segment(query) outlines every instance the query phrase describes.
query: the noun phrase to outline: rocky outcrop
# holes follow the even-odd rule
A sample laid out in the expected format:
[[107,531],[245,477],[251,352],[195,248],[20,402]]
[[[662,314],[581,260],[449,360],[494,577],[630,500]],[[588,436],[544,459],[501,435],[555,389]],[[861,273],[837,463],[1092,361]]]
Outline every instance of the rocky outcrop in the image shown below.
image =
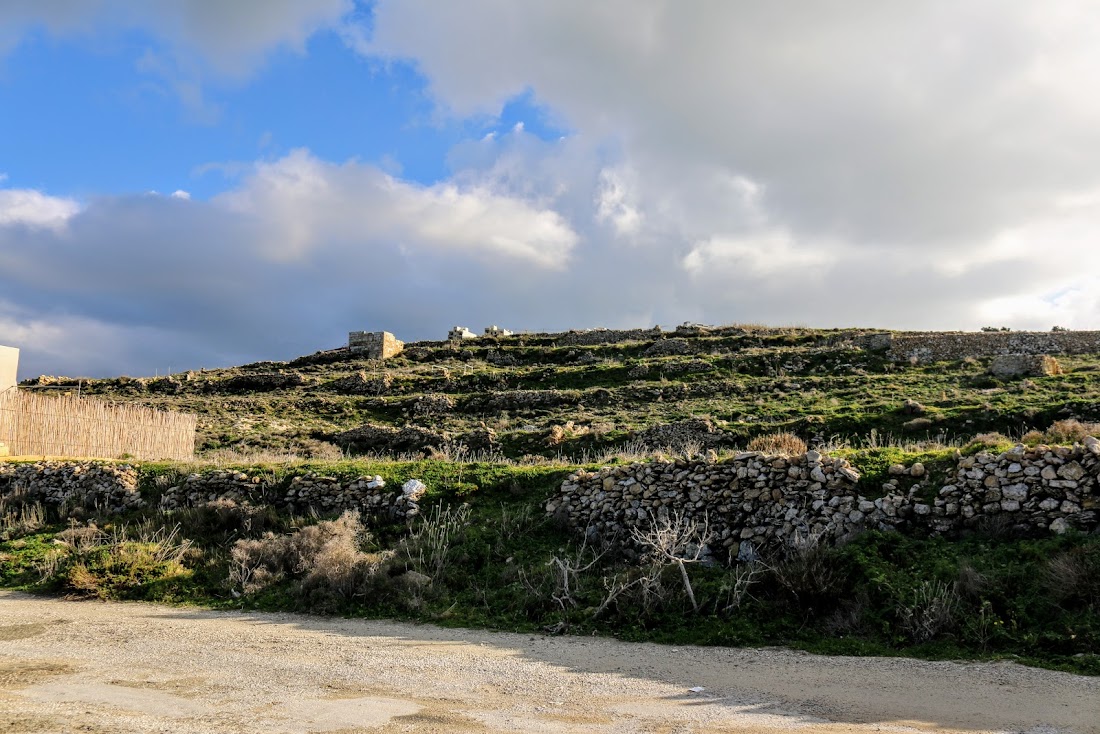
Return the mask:
[[393,379],[390,375],[370,376],[365,372],[360,371],[352,375],[334,380],[328,383],[323,387],[339,394],[352,395],[382,395],[389,391],[393,383]]
[[238,375],[217,381],[213,381],[207,384],[207,389],[217,392],[236,394],[240,393],[267,392],[282,389],[296,388],[304,384],[305,380],[302,375],[296,372],[272,372],[270,373],[254,373]]

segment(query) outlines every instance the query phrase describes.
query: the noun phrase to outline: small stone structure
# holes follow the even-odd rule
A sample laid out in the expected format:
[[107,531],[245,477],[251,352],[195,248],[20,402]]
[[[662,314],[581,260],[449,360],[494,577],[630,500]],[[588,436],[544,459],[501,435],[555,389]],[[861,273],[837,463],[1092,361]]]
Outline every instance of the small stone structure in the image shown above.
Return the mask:
[[397,340],[394,335],[385,331],[377,332],[354,331],[349,333],[349,350],[354,353],[362,353],[369,359],[387,359],[400,354],[404,347],[404,342]]
[[477,335],[466,327],[455,325],[448,333],[447,339],[450,341],[459,341],[477,338]]
[[17,374],[19,358],[19,349],[5,346],[0,346],[0,392],[17,386]]
[[1036,355],[1015,354],[1011,355],[1000,355],[993,357],[988,371],[996,377],[1047,376],[1064,374],[1058,360],[1047,355]]
[[502,337],[511,336],[513,332],[496,325],[490,325],[484,329],[484,336],[489,337]]

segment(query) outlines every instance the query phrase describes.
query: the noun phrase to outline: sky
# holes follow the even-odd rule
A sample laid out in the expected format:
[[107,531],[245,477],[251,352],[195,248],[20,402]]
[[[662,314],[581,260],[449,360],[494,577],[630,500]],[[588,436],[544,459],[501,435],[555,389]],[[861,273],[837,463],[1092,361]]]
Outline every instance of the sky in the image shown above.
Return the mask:
[[403,340],[442,339],[452,325],[534,331],[736,323],[905,329],[1100,329],[1100,93],[1100,4],[1086,0],[767,1],[740,0],[466,0],[455,4],[420,0],[6,0],[0,4],[0,343],[22,349],[20,377],[146,375],[290,358],[343,345],[350,330],[389,330]]

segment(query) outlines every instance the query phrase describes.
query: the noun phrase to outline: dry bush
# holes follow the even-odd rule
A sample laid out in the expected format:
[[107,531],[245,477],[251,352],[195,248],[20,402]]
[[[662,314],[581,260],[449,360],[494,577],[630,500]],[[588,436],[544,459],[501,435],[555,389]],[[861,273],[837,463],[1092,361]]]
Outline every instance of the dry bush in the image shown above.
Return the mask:
[[1078,602],[1093,609],[1100,610],[1100,551],[1094,550],[1090,553],[1089,549],[1082,547],[1061,553],[1048,561],[1044,573],[1044,583],[1053,598],[1060,602]]
[[229,498],[219,498],[210,502],[187,508],[165,512],[164,517],[181,525],[184,534],[190,537],[202,537],[208,541],[226,544],[235,539],[259,534],[276,521],[276,514],[274,508],[267,506],[255,506],[245,502],[239,503]]
[[754,437],[747,445],[748,451],[757,451],[768,454],[797,455],[807,453],[807,444],[795,434],[787,432],[777,432]]
[[1029,446],[1035,446],[1043,442],[1046,438],[1043,432],[1036,430],[1029,430],[1022,435],[1020,440],[1020,442]]
[[576,424],[571,420],[562,425],[552,425],[546,440],[548,445],[552,447],[560,445],[565,442],[588,434],[591,429],[587,426]]
[[678,569],[683,587],[695,613],[700,612],[687,569],[687,564],[701,562],[709,558],[710,552],[709,545],[716,536],[710,529],[708,519],[695,520],[676,511],[651,518],[650,527],[644,530],[634,527],[631,531],[632,540],[645,550],[647,561],[656,566],[673,566]]
[[43,528],[46,523],[46,513],[42,503],[36,502],[9,509],[6,508],[4,502],[0,499],[0,540],[8,540],[31,534]]
[[998,432],[987,432],[976,434],[970,444],[977,444],[989,448],[994,448],[1012,443],[1011,439],[1004,435]]
[[1100,434],[1100,424],[1082,422],[1076,419],[1071,418],[1054,422],[1047,430],[1045,434],[1047,439],[1050,443],[1061,444],[1079,443],[1087,436]]
[[925,580],[915,589],[907,603],[900,603],[896,611],[899,623],[904,633],[913,641],[917,643],[929,642],[954,624],[956,611],[959,601],[959,596],[955,586],[943,582]]
[[844,578],[834,561],[833,554],[820,535],[811,533],[793,536],[784,556],[770,566],[773,577],[780,587],[787,591],[806,612],[813,612],[816,607],[831,604],[837,597],[844,585]]
[[325,521],[306,527],[291,535],[277,536],[269,532],[260,539],[236,541],[231,551],[230,581],[247,593],[253,593],[293,575],[301,578],[300,591],[312,593],[321,590],[346,600],[365,591],[367,587],[386,567],[393,553],[364,553],[360,546],[371,537],[361,524],[358,512],[348,511],[335,520]]
[[955,589],[960,597],[975,600],[981,599],[983,591],[988,587],[988,580],[985,575],[978,571],[969,560],[963,559],[959,563],[957,580],[955,584]]

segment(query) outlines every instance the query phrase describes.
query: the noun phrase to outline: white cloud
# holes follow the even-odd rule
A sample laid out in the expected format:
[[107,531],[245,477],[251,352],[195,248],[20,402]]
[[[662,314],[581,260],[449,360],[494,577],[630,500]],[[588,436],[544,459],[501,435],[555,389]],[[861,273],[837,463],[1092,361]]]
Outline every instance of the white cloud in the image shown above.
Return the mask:
[[59,229],[64,227],[68,220],[80,210],[80,205],[72,199],[48,196],[36,190],[0,189],[0,227],[18,225],[35,228]]
[[[444,7],[422,0],[378,0],[372,34],[360,40],[358,51],[378,58],[410,60],[425,74],[442,110],[458,116],[496,114],[515,96],[528,96],[577,133],[567,145],[516,151],[520,143],[482,141],[478,150],[496,160],[463,159],[474,171],[513,191],[532,184],[509,171],[527,171],[539,191],[553,191],[547,170],[562,191],[591,191],[589,217],[609,230],[580,231],[591,242],[577,258],[604,268],[612,258],[635,281],[648,283],[642,268],[660,268],[664,309],[713,320],[799,318],[792,304],[824,326],[850,319],[894,327],[974,328],[1002,307],[1023,325],[1026,310],[1005,305],[1015,295],[1036,306],[1054,292],[1088,293],[1100,268],[1086,250],[1100,223],[1100,100],[1090,91],[1100,70],[1100,5],[1081,0],[1043,7],[1023,0],[892,4],[868,0],[812,5],[736,2],[675,3],[670,0],[528,3],[480,0]],[[569,195],[557,195],[552,204],[578,226],[585,212]],[[599,239],[611,236],[632,244],[630,259]],[[719,274],[739,278],[737,295],[722,291]],[[832,273],[820,286],[806,284],[802,274]],[[1100,326],[1100,315],[1089,313],[1074,321]],[[548,162],[567,151],[568,165]]]
[[312,250],[339,242],[357,242],[364,246],[379,242],[400,244],[413,250],[432,250],[485,260],[507,259],[526,262],[538,267],[559,269],[565,266],[578,237],[560,215],[517,198],[500,195],[486,188],[443,183],[427,187],[401,181],[373,166],[354,162],[337,165],[322,161],[300,149],[273,163],[261,163],[242,187],[218,199],[233,210],[258,216],[274,230],[265,254],[279,260],[290,261],[307,256]]
[[611,222],[617,235],[626,238],[639,232],[642,225],[643,216],[636,206],[633,188],[636,186],[635,173],[631,170],[606,168],[600,172],[600,185],[596,200],[596,217],[598,222]]

